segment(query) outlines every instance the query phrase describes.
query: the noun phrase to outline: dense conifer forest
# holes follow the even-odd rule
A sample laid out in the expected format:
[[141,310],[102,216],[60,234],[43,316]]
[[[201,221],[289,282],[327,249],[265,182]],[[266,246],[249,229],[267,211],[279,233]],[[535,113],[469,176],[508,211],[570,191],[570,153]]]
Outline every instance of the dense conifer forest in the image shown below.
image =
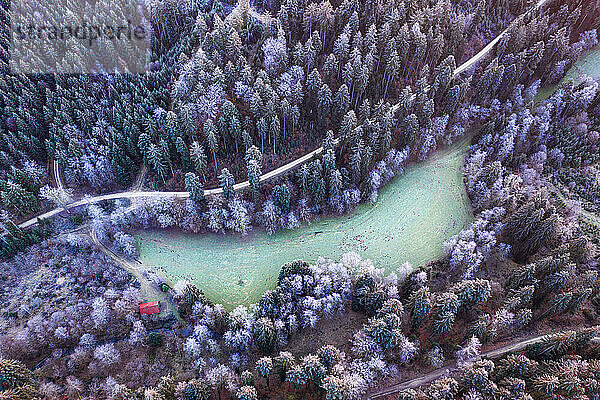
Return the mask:
[[[20,74],[10,70],[9,2],[2,2],[0,73],[0,399],[138,399],[151,400],[364,399],[588,399],[598,399],[600,319],[599,234],[600,76],[581,76],[578,81],[562,79],[570,68],[599,44],[600,4],[597,0],[390,0],[263,0],[232,2],[216,0],[138,0],[136,11],[152,33],[145,73],[124,73],[106,70],[100,60],[89,74]],[[359,203],[377,203],[379,191],[396,176],[459,142],[469,142],[461,174],[474,219],[446,242],[443,257],[418,267],[406,263],[392,273],[351,251],[336,261],[326,254],[315,261],[291,260],[282,266],[276,283],[253,305],[228,308],[212,302],[191,280],[172,281],[140,264],[135,234],[142,229],[160,229],[245,236],[258,229],[272,234],[326,217],[350,218]],[[160,314],[140,315],[139,304],[159,298]],[[401,386],[414,377],[432,377],[422,384]]]

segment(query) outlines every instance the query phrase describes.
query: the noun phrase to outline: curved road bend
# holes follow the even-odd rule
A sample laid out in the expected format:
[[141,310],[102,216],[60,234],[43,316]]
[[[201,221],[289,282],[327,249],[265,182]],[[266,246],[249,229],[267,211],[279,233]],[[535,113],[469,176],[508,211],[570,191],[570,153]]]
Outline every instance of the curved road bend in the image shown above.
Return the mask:
[[[172,192],[144,191],[134,190],[132,191],[121,192],[86,198],[71,203],[62,208],[57,208],[32,218],[19,224],[19,228],[26,228],[37,224],[39,219],[44,219],[52,217],[60,213],[64,210],[108,200],[124,198],[159,197],[189,198],[189,192]],[[315,156],[323,152],[323,147],[320,147],[315,150],[295,160],[276,169],[261,175],[260,183],[283,174],[310,160]],[[511,24],[477,54],[454,70],[453,77],[467,70],[474,65],[492,49],[495,45],[511,28]],[[248,188],[250,186],[249,181],[244,181],[233,185],[236,191]],[[222,193],[222,188],[213,188],[204,191],[205,196],[210,196]],[[537,4],[531,9],[523,14],[522,16],[534,11],[543,6],[548,0],[539,0]],[[57,180],[57,184],[63,184],[55,173]],[[393,111],[397,110],[398,104],[392,107]],[[58,167],[58,163],[54,162],[55,171]]]
[[[189,192],[173,192],[151,191],[146,191],[132,190],[134,191],[121,192],[84,198],[66,205],[65,208],[57,208],[37,216],[18,225],[21,229],[37,224],[39,219],[44,219],[52,217],[60,213],[66,209],[70,209],[103,201],[125,198],[160,197],[185,198],[189,198]],[[321,147],[295,160],[276,169],[263,174],[258,181],[263,182],[283,174],[288,171],[310,160],[315,156],[322,152],[324,148]],[[224,189],[220,188],[208,189],[204,191],[204,196],[210,196],[222,193]],[[250,186],[249,181],[244,181],[234,185],[233,188],[237,191],[245,189]]]

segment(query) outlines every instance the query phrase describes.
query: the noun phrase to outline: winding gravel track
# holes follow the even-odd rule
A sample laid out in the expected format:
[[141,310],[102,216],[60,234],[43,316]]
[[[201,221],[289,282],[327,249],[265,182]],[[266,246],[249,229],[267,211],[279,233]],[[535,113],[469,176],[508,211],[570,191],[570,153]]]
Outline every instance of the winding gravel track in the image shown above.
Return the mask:
[[[109,200],[125,198],[162,197],[171,197],[184,199],[189,197],[189,192],[171,192],[151,191],[132,190],[127,191],[84,198],[73,202],[63,207],[57,208],[32,218],[19,224],[19,228],[26,228],[36,225],[40,219],[50,218],[60,213],[65,210]],[[320,147],[315,150],[297,159],[278,168],[261,175],[260,183],[284,174],[309,161],[323,152],[323,147]],[[456,76],[469,69],[485,56],[511,28],[511,24],[477,54],[455,69],[453,76]],[[204,191],[204,196],[211,196],[222,193],[224,189],[220,188],[208,189]],[[519,18],[538,9],[550,0],[539,0],[537,4],[525,13]],[[245,189],[250,186],[249,181],[244,181],[233,185],[236,191]],[[59,177],[58,164],[55,160],[54,165],[54,172],[60,189],[63,187]],[[395,112],[399,106],[396,105],[391,108]]]

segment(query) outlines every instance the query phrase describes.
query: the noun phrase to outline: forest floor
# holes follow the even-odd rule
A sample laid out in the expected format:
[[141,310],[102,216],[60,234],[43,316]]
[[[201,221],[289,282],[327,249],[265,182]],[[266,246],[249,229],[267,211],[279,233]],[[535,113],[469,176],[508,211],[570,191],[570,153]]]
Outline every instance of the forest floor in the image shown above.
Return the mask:
[[321,319],[314,328],[304,328],[300,334],[292,336],[287,345],[286,350],[299,357],[309,354],[316,354],[319,348],[328,344],[332,345],[349,355],[352,345],[353,334],[361,328],[368,318],[362,312],[351,311],[349,303],[343,315],[325,319]]

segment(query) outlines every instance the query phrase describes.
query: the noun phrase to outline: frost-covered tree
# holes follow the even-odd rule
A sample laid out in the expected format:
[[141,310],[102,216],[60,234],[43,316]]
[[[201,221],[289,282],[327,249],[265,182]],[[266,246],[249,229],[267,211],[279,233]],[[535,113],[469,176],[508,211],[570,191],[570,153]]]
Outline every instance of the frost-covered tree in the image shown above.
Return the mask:
[[63,188],[62,190],[58,188],[53,188],[47,185],[40,189],[39,195],[43,198],[52,202],[59,207],[65,208],[72,201],[73,197],[73,190],[70,188]]
[[258,394],[256,389],[252,386],[242,386],[237,392],[235,397],[239,400],[258,400]]
[[94,323],[97,328],[102,328],[108,321],[110,317],[110,309],[107,303],[102,297],[98,297],[94,299],[92,305],[92,309],[91,316]]
[[276,38],[268,38],[263,44],[262,48],[264,55],[264,63],[265,69],[269,75],[275,75],[283,71],[287,68],[288,58],[286,41],[284,37],[280,36]]
[[253,334],[253,341],[263,352],[268,353],[272,352],[274,349],[276,341],[276,335],[275,328],[273,324],[269,319],[265,318],[260,318],[254,322],[252,336]]
[[135,345],[141,345],[145,344],[147,333],[146,329],[142,321],[138,321],[133,322],[133,326],[130,332],[128,340],[130,344]]
[[96,347],[94,351],[94,358],[98,360],[102,365],[107,366],[111,366],[115,364],[119,361],[120,357],[120,353],[112,342],[104,345]]
[[229,201],[233,199],[235,195],[234,186],[234,178],[227,168],[224,168],[219,176],[219,181],[221,186],[223,190],[223,196]]
[[464,346],[459,349],[456,353],[457,362],[460,364],[466,363],[475,359],[479,356],[480,352],[481,344],[477,337],[473,336],[466,342]]
[[230,392],[234,392],[237,387],[238,380],[234,371],[230,368],[224,365],[220,364],[215,367],[209,370],[206,374],[206,380],[209,385],[217,392],[219,396],[222,391],[226,389]]
[[187,192],[188,190],[191,199],[196,202],[204,201],[204,190],[200,181],[200,179],[196,174],[192,172],[188,172],[185,176],[185,187]]

